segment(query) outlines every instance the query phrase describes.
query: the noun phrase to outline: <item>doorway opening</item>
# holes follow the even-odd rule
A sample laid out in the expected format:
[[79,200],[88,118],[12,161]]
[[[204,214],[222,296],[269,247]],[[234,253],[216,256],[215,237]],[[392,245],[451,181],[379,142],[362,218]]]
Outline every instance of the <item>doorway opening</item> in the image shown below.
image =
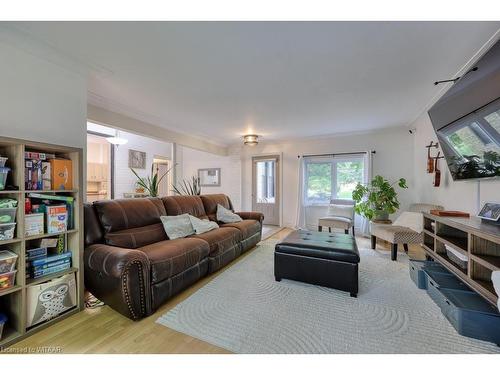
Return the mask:
[[[153,168],[155,172],[157,172],[159,178],[165,174],[171,168],[171,164],[169,159],[165,157],[161,156],[155,156],[153,160]],[[168,173],[160,182],[158,188],[158,195],[161,197],[171,195],[171,189],[168,187],[172,186],[172,173]]]
[[114,195],[113,186],[113,175],[114,153],[113,145],[109,143],[106,138],[110,136],[108,135],[88,131],[87,136],[87,185],[86,202],[93,202],[98,200],[113,199]]
[[280,195],[279,191],[280,159],[279,155],[272,155],[270,156],[257,156],[252,158],[253,169],[252,178],[252,210],[264,213],[264,220],[263,224],[280,226]]

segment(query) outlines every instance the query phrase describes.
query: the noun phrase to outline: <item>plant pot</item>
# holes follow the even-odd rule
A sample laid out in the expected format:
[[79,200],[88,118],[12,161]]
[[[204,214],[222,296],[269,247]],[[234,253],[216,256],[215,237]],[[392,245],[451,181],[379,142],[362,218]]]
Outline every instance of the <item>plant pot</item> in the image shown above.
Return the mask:
[[375,213],[375,215],[373,219],[375,221],[385,221],[389,219],[389,214],[385,211],[380,210],[376,210]]

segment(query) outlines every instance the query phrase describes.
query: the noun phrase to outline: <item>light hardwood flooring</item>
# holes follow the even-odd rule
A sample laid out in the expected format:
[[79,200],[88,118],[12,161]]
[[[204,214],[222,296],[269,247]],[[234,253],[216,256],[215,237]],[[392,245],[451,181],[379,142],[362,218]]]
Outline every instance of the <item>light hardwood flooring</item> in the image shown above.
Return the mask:
[[[153,315],[137,322],[132,321],[122,316],[106,306],[82,311],[12,346],[11,352],[17,349],[22,352],[23,348],[46,347],[59,347],[62,353],[170,353],[174,354],[187,353],[230,353],[226,350],[155,323],[159,317],[192,294],[233,264],[233,262],[220,271],[201,280],[169,301]],[[418,246],[410,246],[409,257],[421,259],[425,257],[423,250]],[[358,248],[370,248],[370,238],[357,237]],[[271,235],[272,239],[282,239],[292,230],[286,228]],[[376,249],[380,251],[389,251],[389,246],[380,242]],[[251,251],[239,258],[240,259],[248,255]]]

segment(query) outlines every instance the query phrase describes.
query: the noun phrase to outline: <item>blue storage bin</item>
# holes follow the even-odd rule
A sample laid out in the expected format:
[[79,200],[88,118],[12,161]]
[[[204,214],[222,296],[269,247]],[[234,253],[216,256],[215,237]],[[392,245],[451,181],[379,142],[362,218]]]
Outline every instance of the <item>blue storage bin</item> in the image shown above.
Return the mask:
[[444,313],[447,306],[446,300],[440,290],[445,289],[459,290],[467,292],[472,292],[468,286],[462,282],[454,275],[449,272],[448,273],[438,272],[429,269],[425,269],[424,272],[427,276],[426,283],[427,281],[427,293],[435,303],[439,306],[443,313]]
[[461,281],[458,277],[451,273],[445,273],[437,271],[428,268],[423,270],[427,275],[427,288],[432,282],[438,289],[451,289],[467,291],[472,291],[465,283]]
[[497,308],[489,303],[475,292],[471,292],[448,289],[442,289],[440,290],[445,302],[444,314],[460,335],[492,342],[500,346],[500,314]]
[[446,268],[439,263],[433,261],[413,260],[409,260],[409,269],[410,277],[419,289],[427,289],[427,275],[424,271],[424,269],[432,270],[437,272],[450,273]]

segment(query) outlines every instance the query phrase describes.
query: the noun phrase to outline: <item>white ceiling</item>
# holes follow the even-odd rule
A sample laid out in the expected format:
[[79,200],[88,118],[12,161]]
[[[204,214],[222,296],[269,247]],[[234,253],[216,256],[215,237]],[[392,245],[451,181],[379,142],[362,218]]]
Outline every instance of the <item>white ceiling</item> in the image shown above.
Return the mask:
[[270,140],[327,135],[406,125],[417,117],[439,90],[432,82],[452,77],[500,27],[499,22],[225,22],[22,22],[14,25],[71,57],[97,69],[89,81],[90,100],[104,102],[170,129],[203,137],[226,144],[238,142],[244,133],[255,132]]

